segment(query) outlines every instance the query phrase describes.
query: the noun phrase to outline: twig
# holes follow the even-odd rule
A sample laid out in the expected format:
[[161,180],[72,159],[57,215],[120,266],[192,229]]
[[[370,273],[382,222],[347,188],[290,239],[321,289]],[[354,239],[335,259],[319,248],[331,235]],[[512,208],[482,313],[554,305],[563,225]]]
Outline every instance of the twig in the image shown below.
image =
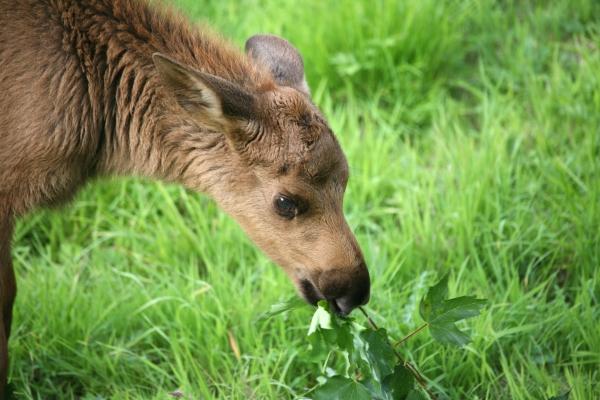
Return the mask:
[[427,383],[425,379],[420,373],[410,362],[406,361],[405,360],[404,365],[413,375],[418,384],[422,387],[425,392],[427,393],[431,400],[436,400],[437,398],[435,394],[427,387]]
[[421,326],[399,341],[394,344],[394,346],[398,346],[400,345],[418,333],[429,325],[430,324],[426,323]]
[[[412,373],[415,378],[417,382],[428,395],[431,400],[436,400],[437,398],[435,394],[427,387],[427,383],[425,379],[415,367],[408,361],[404,359],[396,349],[392,345],[392,349],[395,355],[402,364],[407,369]],[[367,319],[370,326],[375,330],[379,329],[375,323],[366,312],[362,306],[358,308]],[[412,336],[424,328],[427,324],[423,325],[425,326],[420,327],[415,331],[410,334],[405,338],[400,341],[400,343],[405,340]]]
[[370,317],[366,312],[363,307],[359,307],[359,309],[367,319],[369,323],[374,330],[378,330],[379,329],[372,319]]

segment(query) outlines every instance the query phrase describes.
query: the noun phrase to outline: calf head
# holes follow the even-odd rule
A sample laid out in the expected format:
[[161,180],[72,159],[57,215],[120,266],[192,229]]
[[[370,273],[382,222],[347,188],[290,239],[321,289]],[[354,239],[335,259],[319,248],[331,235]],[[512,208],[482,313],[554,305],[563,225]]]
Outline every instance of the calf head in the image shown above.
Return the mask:
[[154,54],[154,61],[163,80],[172,91],[182,109],[205,126],[212,126],[226,137],[232,158],[227,160],[236,170],[209,191],[225,211],[233,216],[257,245],[287,272],[307,301],[313,304],[325,298],[338,313],[346,314],[369,299],[370,279],[360,248],[343,215],[343,198],[349,174],[347,161],[330,127],[311,99],[304,75],[302,58],[296,49],[286,41],[275,36],[257,35],[247,41],[246,50],[255,67],[265,69],[272,78],[271,85],[252,90],[216,76],[201,72],[158,54]]

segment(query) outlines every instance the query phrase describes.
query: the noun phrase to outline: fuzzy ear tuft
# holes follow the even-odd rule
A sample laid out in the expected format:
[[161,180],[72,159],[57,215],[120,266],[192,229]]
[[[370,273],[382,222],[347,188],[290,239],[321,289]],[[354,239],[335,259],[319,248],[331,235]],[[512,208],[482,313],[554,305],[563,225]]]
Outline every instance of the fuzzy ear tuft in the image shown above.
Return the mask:
[[298,50],[290,43],[284,39],[273,35],[254,35],[247,40],[245,45],[246,53],[257,62],[267,67],[278,85],[292,87],[310,96],[310,90],[305,79],[303,60]]
[[202,72],[178,62],[169,57],[156,52],[152,57],[158,72],[163,82],[172,92],[179,105],[191,114],[209,124],[215,124],[219,126],[224,126],[229,118],[250,120],[255,118],[255,112],[256,101],[254,96],[239,85],[214,75]]

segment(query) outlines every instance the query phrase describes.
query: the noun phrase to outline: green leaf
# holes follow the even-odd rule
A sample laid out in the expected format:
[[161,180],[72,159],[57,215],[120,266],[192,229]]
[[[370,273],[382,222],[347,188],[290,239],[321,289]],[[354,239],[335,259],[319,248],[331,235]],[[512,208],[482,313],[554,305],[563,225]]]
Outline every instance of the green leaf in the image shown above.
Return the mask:
[[392,400],[386,396],[382,391],[381,384],[371,377],[361,380],[361,382],[370,393],[371,399],[384,400]]
[[368,390],[360,383],[348,378],[340,376],[335,376],[328,379],[326,383],[316,389],[312,396],[313,400],[372,400]]
[[308,344],[309,342],[308,350],[300,353],[300,358],[303,360],[320,364],[324,362],[329,354],[332,350],[334,341],[328,331],[318,331],[308,337]]
[[384,377],[392,373],[396,360],[392,347],[388,339],[386,329],[378,329],[377,331],[370,329],[366,329],[355,336],[355,346],[358,350],[361,358],[366,362],[374,379],[378,382],[382,382]]
[[442,343],[463,346],[469,342],[469,337],[466,333],[459,330],[454,322],[473,317],[478,315],[487,302],[482,299],[478,299],[472,296],[464,296],[446,300],[448,275],[445,275],[437,284],[430,288],[426,296],[421,300],[419,310],[421,316],[429,325],[431,335],[436,340]]
[[306,305],[305,301],[298,296],[294,295],[286,300],[272,305],[269,310],[263,313],[258,316],[257,321],[261,322],[271,318],[275,316]]
[[386,398],[394,400],[404,400],[405,398],[414,387],[414,377],[409,370],[404,367],[403,365],[399,364],[394,369],[393,373],[385,377],[382,384],[382,390],[387,394]]
[[461,347],[469,343],[470,339],[469,335],[459,330],[453,322],[448,324],[430,324],[429,327],[430,333],[433,338],[439,342],[446,344],[455,345]]
[[440,280],[440,281],[433,286],[429,288],[427,295],[421,300],[419,308],[419,312],[424,321],[429,321],[431,315],[439,306],[447,296],[448,274],[445,274]]
[[487,301],[482,299],[478,299],[472,296],[463,296],[443,301],[436,311],[434,316],[428,322],[432,324],[438,323],[439,324],[452,323],[464,319],[470,318],[479,315],[482,308],[486,305]]
[[310,337],[320,333],[325,340],[325,341],[332,346],[338,345],[337,346],[345,350],[351,350],[353,347],[351,332],[352,328],[352,319],[342,319],[333,314],[329,310],[329,305],[325,302],[319,302],[316,310],[313,315],[307,335]]
[[325,302],[319,302],[316,310],[312,318],[308,333],[309,351],[301,353],[300,357],[305,360],[318,363],[323,362],[332,351],[341,350],[346,352],[345,357],[353,354],[354,348],[352,332],[356,329],[352,318],[340,318],[329,311],[329,305]]
[[344,319],[339,318],[334,316],[333,323],[334,328],[336,335],[336,342],[339,348],[347,351],[351,353],[355,350],[354,348],[352,332],[353,328],[352,320],[348,318]]
[[570,390],[561,395],[554,396],[548,399],[549,400],[568,400],[571,391]]
[[406,396],[405,400],[428,400],[428,399],[422,392],[415,389],[414,389],[412,390],[411,390],[407,397]]
[[309,336],[316,332],[318,328],[323,329],[332,329],[332,317],[328,309],[327,303],[319,300],[318,306],[312,318],[308,332]]

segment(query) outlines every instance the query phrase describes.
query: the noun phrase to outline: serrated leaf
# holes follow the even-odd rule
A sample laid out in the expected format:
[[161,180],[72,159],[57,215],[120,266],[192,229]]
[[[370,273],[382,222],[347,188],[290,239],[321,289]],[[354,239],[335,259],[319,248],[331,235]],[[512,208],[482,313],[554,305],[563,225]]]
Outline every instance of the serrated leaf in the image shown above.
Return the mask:
[[448,274],[445,274],[440,280],[440,281],[433,286],[429,288],[428,292],[425,297],[421,301],[419,307],[419,312],[424,321],[428,321],[430,317],[447,296],[448,288]]
[[360,383],[348,378],[340,376],[335,376],[328,379],[326,383],[316,389],[312,396],[313,400],[372,400],[368,390]]
[[316,333],[321,332],[329,344],[336,345],[342,349],[347,350],[351,350],[353,347],[351,332],[353,328],[353,322],[351,318],[343,319],[339,318],[334,314],[330,312],[328,303],[323,302],[319,302],[318,307],[313,315],[307,336],[311,336]]
[[298,296],[294,295],[286,300],[272,305],[269,310],[263,313],[258,316],[257,321],[261,322],[271,318],[275,316],[306,305],[305,301]]
[[371,374],[376,381],[381,383],[384,377],[393,372],[396,361],[392,346],[389,342],[385,329],[378,329],[377,331],[370,329],[366,329],[355,336],[355,346],[358,350],[361,358],[365,361],[369,368]]
[[382,391],[381,384],[371,377],[369,377],[360,381],[370,393],[371,399],[384,400],[392,400],[388,399]]
[[300,353],[299,357],[303,360],[320,364],[324,362],[332,349],[331,339],[330,337],[326,337],[327,331],[318,331],[308,337],[308,350]]
[[414,377],[409,370],[404,367],[403,365],[399,364],[394,369],[393,373],[385,377],[382,384],[382,390],[386,395],[386,399],[397,400],[404,400],[405,398],[414,387]]
[[327,303],[322,302],[320,301],[314,314],[313,315],[308,332],[309,337],[311,335],[319,329],[332,329],[332,316],[329,311]]
[[478,299],[472,296],[463,296],[443,301],[431,316],[430,320],[426,321],[432,324],[439,324],[452,323],[479,315],[482,308],[486,305],[487,301],[482,299]]
[[305,360],[318,363],[323,362],[331,351],[340,350],[346,352],[345,358],[354,352],[352,332],[355,329],[353,320],[350,318],[341,319],[329,311],[329,305],[325,302],[319,302],[318,306],[313,315],[308,332],[309,351],[301,353],[300,357]]
[[431,336],[440,343],[455,345],[461,347],[469,343],[470,339],[469,335],[459,330],[454,323],[449,323],[445,324],[430,324],[429,327]]
[[355,350],[354,348],[352,332],[353,327],[351,320],[343,320],[334,317],[334,322],[333,324],[336,335],[336,342],[339,348],[348,352],[351,353]]
[[372,378],[367,378],[360,381],[369,392],[371,396],[371,400],[393,400],[388,394],[383,392],[381,388],[381,384]]
[[448,275],[445,275],[437,284],[430,288],[426,296],[421,300],[419,310],[421,317],[428,323],[432,337],[436,340],[442,343],[463,346],[469,342],[469,337],[466,333],[459,330],[454,322],[473,317],[478,315],[487,302],[486,300],[476,298],[472,296],[464,296],[446,300]]

